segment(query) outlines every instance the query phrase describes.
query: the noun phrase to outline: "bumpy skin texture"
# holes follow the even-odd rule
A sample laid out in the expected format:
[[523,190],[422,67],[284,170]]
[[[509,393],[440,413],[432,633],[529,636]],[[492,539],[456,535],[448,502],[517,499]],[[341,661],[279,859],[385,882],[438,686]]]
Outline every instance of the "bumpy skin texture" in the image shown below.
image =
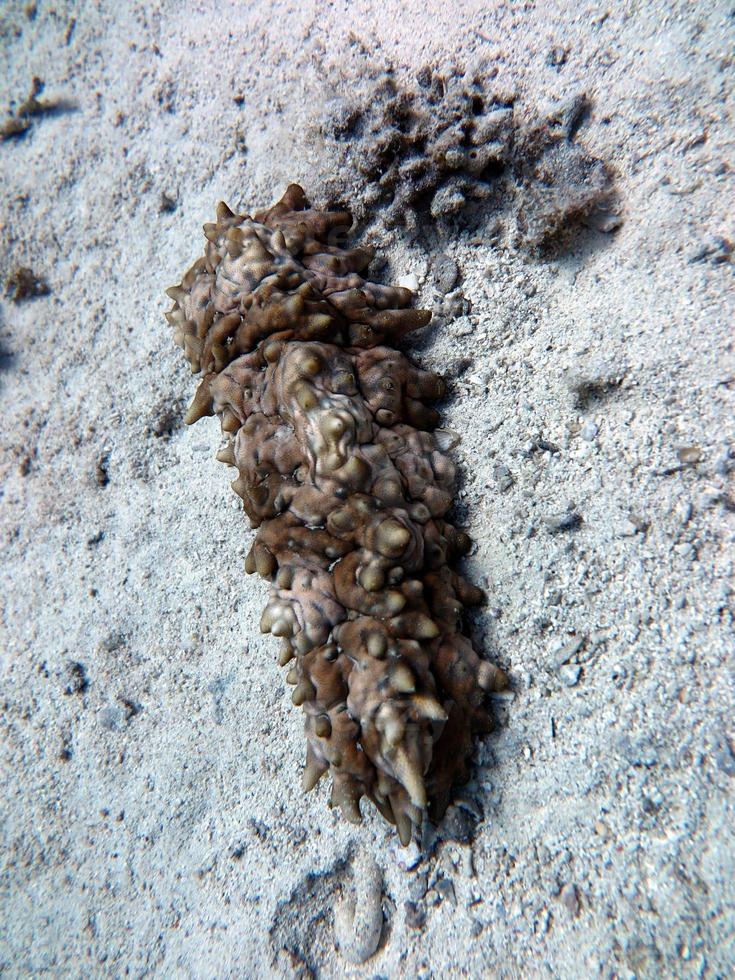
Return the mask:
[[451,569],[470,540],[444,519],[453,499],[454,466],[443,450],[453,441],[428,403],[445,393],[440,377],[420,369],[392,347],[400,335],[427,324],[430,313],[409,308],[411,291],[368,282],[361,275],[372,260],[372,249],[342,247],[350,214],[309,210],[302,188],[291,184],[279,204],[253,218],[235,215],[222,203],[216,223],[205,225],[206,252],[169,293],[175,304],[167,316],[194,372],[204,375],[185,421],[217,414],[229,441],[217,457],[239,471],[233,484],[257,533],[245,566],[270,581],[270,594],[260,628],[282,639],[281,665],[291,664],[287,680],[294,685],[293,702],[305,711],[307,748],[303,785],[309,791],[328,770],[332,777],[332,801],[350,821],[360,822],[359,799],[368,797],[408,844],[427,807],[435,820],[445,811],[453,784],[467,779],[473,734],[490,729],[484,694],[505,684],[503,671],[480,659],[459,627],[462,607],[480,602],[483,594]]
[[344,148],[343,162],[335,178],[335,193],[339,193],[340,175],[356,167],[365,183],[360,217],[373,218],[378,211],[385,227],[406,226],[409,231],[425,237],[427,229],[447,233],[447,224],[460,216],[465,228],[513,207],[519,243],[534,251],[562,244],[578,225],[586,224],[604,231],[616,228],[616,203],[611,170],[575,139],[580,125],[592,108],[585,95],[577,95],[539,115],[524,111],[513,94],[496,92],[493,65],[485,71],[440,74],[426,67],[417,74],[418,89],[400,87],[390,72],[377,77],[368,97],[359,102],[348,96],[335,98],[323,131]]

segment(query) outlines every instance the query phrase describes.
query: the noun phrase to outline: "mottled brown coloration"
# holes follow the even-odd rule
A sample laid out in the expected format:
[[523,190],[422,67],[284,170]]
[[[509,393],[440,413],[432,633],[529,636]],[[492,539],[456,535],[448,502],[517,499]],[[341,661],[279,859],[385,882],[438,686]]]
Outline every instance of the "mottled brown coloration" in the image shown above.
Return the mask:
[[479,658],[460,628],[462,607],[480,602],[483,593],[463,580],[451,567],[469,545],[468,537],[444,520],[453,500],[454,466],[444,451],[454,441],[449,433],[437,429],[438,413],[426,403],[445,393],[441,378],[418,368],[392,347],[403,334],[427,324],[430,313],[410,308],[411,291],[372,283],[362,277],[372,257],[372,249],[342,247],[350,214],[310,210],[301,187],[291,185],[278,205],[250,219],[219,205],[217,223],[205,225],[206,253],[168,293],[175,302],[168,317],[194,371],[204,375],[186,419],[218,414],[229,442],[217,458],[238,470],[234,486],[257,533],[245,567],[272,584],[260,628],[282,639],[281,665],[291,664],[287,680],[294,688],[292,699],[306,714],[307,759],[302,783],[307,791],[329,770],[332,777],[332,801],[350,821],[360,821],[359,799],[369,797],[407,844],[428,806],[435,819],[444,812],[454,783],[467,779],[473,734],[490,728],[484,692],[504,686],[503,672]]
[[582,225],[609,233],[621,224],[611,169],[577,140],[578,131],[592,108],[585,94],[578,94],[540,113],[522,105],[514,93],[497,87],[497,66],[489,64],[483,69],[442,73],[426,67],[417,76],[418,87],[400,85],[390,71],[376,74],[368,95],[335,96],[322,128],[341,160],[332,179],[332,193],[337,197],[347,189],[342,175],[358,170],[364,186],[355,199],[352,177],[349,185],[360,221],[379,216],[384,227],[403,227],[429,244],[435,234],[452,235],[451,225],[459,218],[463,229],[483,226],[511,210],[514,214],[515,232],[510,224],[506,230],[531,251],[561,248]]

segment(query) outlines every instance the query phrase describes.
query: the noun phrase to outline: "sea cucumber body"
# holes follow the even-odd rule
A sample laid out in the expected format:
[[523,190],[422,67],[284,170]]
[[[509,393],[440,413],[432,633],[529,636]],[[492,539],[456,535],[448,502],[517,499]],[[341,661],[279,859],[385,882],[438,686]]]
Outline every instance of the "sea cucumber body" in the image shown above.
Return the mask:
[[342,247],[350,215],[309,209],[301,188],[292,184],[278,205],[251,218],[236,215],[220,204],[217,223],[205,226],[206,253],[169,292],[175,303],[168,317],[194,371],[204,374],[186,421],[217,413],[229,442],[217,457],[239,471],[233,484],[257,533],[245,566],[271,582],[260,629],[281,638],[281,665],[289,664],[294,703],[304,709],[307,747],[303,786],[309,791],[327,771],[332,776],[332,801],[350,821],[360,821],[360,798],[370,798],[407,844],[428,806],[434,819],[446,808],[453,784],[467,778],[473,734],[490,728],[484,693],[504,686],[503,672],[479,658],[460,628],[462,607],[480,602],[483,594],[452,570],[456,559],[468,549],[469,539],[445,519],[453,500],[454,467],[446,452],[452,436],[436,427],[439,415],[428,403],[444,395],[444,383],[437,375],[420,369],[392,347],[401,335],[426,324],[431,314],[410,308],[411,291],[372,283],[361,277],[373,257],[372,249]]

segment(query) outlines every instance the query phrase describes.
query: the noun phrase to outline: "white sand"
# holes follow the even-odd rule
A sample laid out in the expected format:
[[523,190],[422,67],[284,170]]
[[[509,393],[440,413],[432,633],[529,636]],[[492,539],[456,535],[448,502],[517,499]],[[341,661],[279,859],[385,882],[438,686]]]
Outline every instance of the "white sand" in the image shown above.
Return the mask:
[[[735,971],[735,716],[732,625],[734,416],[732,263],[691,260],[718,235],[733,241],[732,15],[729,3],[539,4],[381,2],[78,4],[40,2],[32,20],[21,3],[5,3],[0,13],[2,106],[22,101],[35,74],[46,80],[44,97],[73,99],[79,111],[38,119],[24,138],[2,143],[2,282],[21,264],[46,277],[50,296],[0,307],[2,434],[2,863],[0,974],[22,976],[338,977],[719,977]],[[185,430],[178,419],[195,386],[161,314],[169,306],[163,291],[202,250],[201,226],[221,198],[244,210],[268,205],[295,179],[319,202],[334,171],[315,134],[329,98],[363,91],[361,46],[409,85],[420,67],[496,59],[500,77],[529,107],[585,90],[596,105],[582,140],[615,167],[625,223],[598,248],[580,244],[555,260],[536,261],[506,246],[470,245],[466,236],[445,245],[463,270],[473,332],[463,338],[451,324],[419,345],[423,363],[442,369],[469,352],[475,361],[455,382],[444,418],[464,434],[462,515],[478,544],[468,572],[488,583],[490,604],[472,623],[486,651],[510,669],[515,695],[498,706],[499,731],[482,742],[468,795],[484,813],[471,844],[441,843],[414,869],[374,811],[355,829],[328,810],[326,784],[304,798],[298,785],[304,750],[300,719],[275,662],[276,644],[257,630],[266,587],[242,572],[251,534],[214,453],[220,441],[214,420]],[[353,845],[370,846],[384,874],[386,926],[378,953],[363,967],[352,967],[335,951],[331,912]],[[395,275],[416,274],[424,303],[435,302],[425,254],[395,237],[389,247]],[[577,375],[623,378],[619,388],[580,411],[570,386]],[[571,506],[584,518],[577,532],[551,535],[543,519]],[[577,638],[585,642],[561,672],[559,649]],[[501,494],[493,472],[507,465],[516,482]],[[554,46],[569,48],[563,67],[547,64]],[[561,447],[556,454],[529,450],[540,437]],[[178,201],[174,213],[158,213],[162,192]],[[110,481],[103,488],[94,474],[102,456]]]

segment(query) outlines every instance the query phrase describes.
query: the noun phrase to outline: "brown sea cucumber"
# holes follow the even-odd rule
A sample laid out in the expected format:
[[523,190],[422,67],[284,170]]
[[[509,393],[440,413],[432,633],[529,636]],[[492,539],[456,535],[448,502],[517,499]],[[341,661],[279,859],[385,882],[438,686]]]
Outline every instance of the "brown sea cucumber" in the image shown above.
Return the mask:
[[459,624],[463,607],[480,603],[483,593],[460,577],[452,566],[470,548],[469,538],[445,519],[453,501],[455,468],[446,453],[454,438],[437,428],[438,414],[428,403],[446,393],[443,380],[393,349],[400,336],[427,324],[431,313],[409,307],[414,295],[407,289],[377,284],[362,277],[374,256],[371,248],[343,246],[352,218],[348,212],[311,210],[301,187],[292,184],[277,205],[250,218],[219,204],[216,223],[205,225],[206,252],[168,293],[175,303],[167,317],[194,372],[203,376],[185,421],[218,414],[228,442],[217,458],[239,470],[233,485],[257,533],[245,565],[271,583],[260,629],[282,638],[280,665],[288,665],[293,702],[305,710],[307,749],[303,786],[309,791],[328,770],[332,777],[331,800],[351,822],[360,822],[359,799],[368,797],[407,844],[427,809],[433,820],[443,815],[454,784],[468,779],[473,733],[489,731],[492,722],[484,704],[486,692],[504,687],[505,673],[477,655]]

